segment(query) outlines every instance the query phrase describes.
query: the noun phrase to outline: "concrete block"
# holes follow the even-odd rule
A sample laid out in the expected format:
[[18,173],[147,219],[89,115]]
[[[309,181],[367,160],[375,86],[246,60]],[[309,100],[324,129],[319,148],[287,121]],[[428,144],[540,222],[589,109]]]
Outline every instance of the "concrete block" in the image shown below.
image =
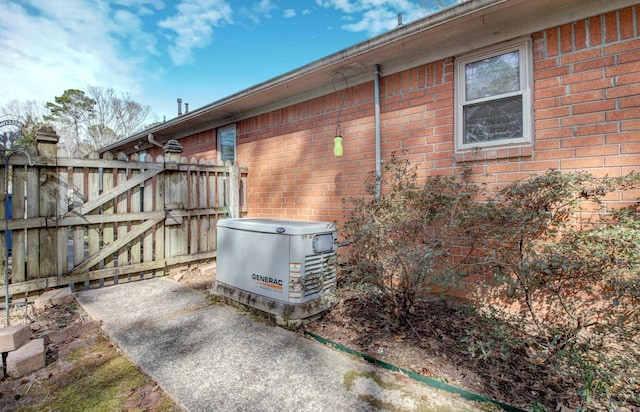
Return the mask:
[[198,268],[202,275],[207,276],[211,276],[211,275],[215,276],[216,272],[216,264],[214,261],[213,263],[203,264],[198,266]]
[[67,287],[63,288],[50,290],[44,293],[37,298],[34,302],[34,308],[37,310],[43,310],[49,307],[56,305],[65,305],[71,303],[75,299],[70,288]]
[[18,378],[40,369],[46,366],[46,352],[43,338],[31,340],[30,341],[18,349],[8,354],[7,361],[7,371],[8,375],[14,378]]
[[8,352],[16,350],[28,341],[31,337],[32,333],[29,324],[16,324],[0,329],[0,352]]

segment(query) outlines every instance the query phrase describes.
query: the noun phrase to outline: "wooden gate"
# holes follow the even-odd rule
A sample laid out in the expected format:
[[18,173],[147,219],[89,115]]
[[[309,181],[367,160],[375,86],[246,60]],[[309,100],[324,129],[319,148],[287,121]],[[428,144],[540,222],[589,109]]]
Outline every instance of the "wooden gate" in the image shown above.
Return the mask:
[[[0,207],[0,250],[5,251],[5,230],[11,230],[11,259],[0,258],[0,282],[4,283],[5,266],[9,265],[9,295],[13,300],[26,298],[30,300],[48,288],[70,285],[73,289],[94,287],[164,275],[168,269],[216,259],[216,222],[227,216],[239,217],[246,212],[245,192],[247,169],[236,165],[220,165],[205,159],[187,159],[181,155],[182,147],[175,141],[164,148],[165,154],[155,159],[141,159],[136,153],[129,158],[122,153],[115,157],[110,153],[104,153],[100,159],[95,152],[81,159],[57,157],[57,135],[52,131],[38,133],[37,152],[30,158],[18,154],[8,157],[10,185],[12,193],[11,220],[5,220],[4,194]],[[0,173],[0,187],[4,187],[6,176],[3,169]]]

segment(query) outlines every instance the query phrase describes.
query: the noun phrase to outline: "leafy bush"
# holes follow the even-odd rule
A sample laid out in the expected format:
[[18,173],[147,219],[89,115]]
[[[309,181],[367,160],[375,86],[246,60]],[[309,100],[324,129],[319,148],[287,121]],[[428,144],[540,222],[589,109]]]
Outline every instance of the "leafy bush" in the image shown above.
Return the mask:
[[528,343],[533,357],[544,366],[558,370],[577,383],[584,404],[594,408],[601,401],[612,402],[614,393],[617,401],[632,401],[640,380],[640,255],[640,218],[637,205],[607,212],[602,206],[601,196],[640,186],[640,175],[633,174],[617,179],[597,179],[587,173],[565,173],[551,171],[524,182],[516,182],[502,189],[493,201],[484,205],[492,219],[487,224],[487,253],[496,284],[492,298],[485,303],[498,309],[531,338]]
[[[494,318],[494,327],[467,331],[470,354],[480,358],[495,356],[508,359],[513,344],[505,345],[504,336],[522,336],[522,348],[534,364],[575,383],[576,394],[583,406],[608,408],[621,403],[640,405],[640,263],[640,215],[638,205],[610,211],[603,207],[602,197],[640,187],[640,175],[635,173],[616,179],[598,179],[585,172],[563,173],[553,170],[525,181],[515,182],[492,194],[482,193],[481,187],[472,183],[467,169],[459,176],[434,176],[419,185],[415,167],[394,156],[385,166],[380,182],[372,175],[366,183],[368,198],[354,199],[343,229],[346,237],[353,242],[348,251],[348,280],[376,288],[397,317],[412,311],[416,297],[421,294],[450,291],[466,278],[467,293],[471,298],[470,281],[476,282],[476,303],[489,320]],[[377,183],[384,189],[379,198],[374,196]],[[481,329],[492,332],[483,337]]]
[[[465,173],[461,178],[440,176],[428,177],[425,184],[417,184],[417,170],[406,161],[394,156],[384,166],[382,182],[373,174],[367,179],[366,189],[370,197],[352,200],[354,208],[348,208],[349,212],[343,228],[344,234],[350,242],[348,273],[351,281],[372,285],[378,289],[389,304],[392,312],[398,316],[412,312],[417,294],[447,291],[466,275],[465,269],[473,259],[476,244],[464,228],[468,213],[479,189],[469,182],[469,174]],[[465,256],[453,256],[450,252],[452,246],[464,251]],[[378,199],[374,196],[378,182],[384,189]]]

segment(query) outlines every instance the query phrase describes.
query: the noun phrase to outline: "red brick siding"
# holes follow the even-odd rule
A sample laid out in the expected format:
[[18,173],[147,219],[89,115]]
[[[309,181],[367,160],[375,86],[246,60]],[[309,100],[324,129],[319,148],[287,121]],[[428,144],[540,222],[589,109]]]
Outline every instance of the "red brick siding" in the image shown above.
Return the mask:
[[[194,157],[199,158],[216,159],[217,155],[216,145],[215,130],[208,130],[179,140],[184,149],[183,156],[187,157],[187,159]],[[148,156],[155,158],[163,153],[162,149],[158,147],[153,147],[146,150]]]
[[535,102],[534,106],[536,126],[532,161],[555,159],[554,168],[565,170],[587,170],[598,176],[621,176],[633,169],[640,169],[640,152],[634,142],[640,141],[640,131],[636,120],[640,117],[640,41],[636,19],[640,6],[634,6],[534,34]]
[[[344,218],[344,199],[364,194],[363,182],[375,167],[375,139],[373,82],[350,87],[345,95],[343,90],[238,123],[238,159],[249,166],[248,202],[251,216],[340,221]],[[450,169],[453,150],[453,59],[447,59],[381,78],[381,142],[384,159],[394,152],[405,152],[415,164],[428,165],[425,169]],[[340,159],[333,156],[333,139],[339,121],[345,155]]]

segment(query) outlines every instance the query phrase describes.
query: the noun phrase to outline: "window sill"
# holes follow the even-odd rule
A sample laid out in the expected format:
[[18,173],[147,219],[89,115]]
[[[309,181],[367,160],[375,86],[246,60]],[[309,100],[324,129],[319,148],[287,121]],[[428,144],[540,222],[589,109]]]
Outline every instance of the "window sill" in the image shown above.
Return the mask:
[[533,152],[532,145],[526,145],[526,146],[494,148],[483,148],[476,150],[471,150],[460,152],[455,154],[455,159],[457,163],[492,160],[514,158],[531,157]]

